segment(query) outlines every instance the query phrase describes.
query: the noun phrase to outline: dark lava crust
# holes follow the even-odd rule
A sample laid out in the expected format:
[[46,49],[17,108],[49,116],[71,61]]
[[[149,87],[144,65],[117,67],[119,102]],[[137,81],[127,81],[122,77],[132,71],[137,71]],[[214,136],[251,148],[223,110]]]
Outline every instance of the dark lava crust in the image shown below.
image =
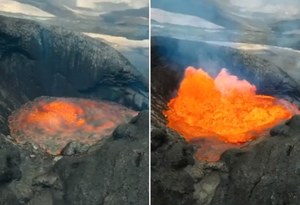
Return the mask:
[[205,68],[213,75],[217,74],[220,69],[225,67],[233,74],[245,79],[256,85],[260,93],[281,97],[299,104],[300,90],[299,82],[295,81],[293,76],[289,75],[281,68],[266,60],[247,52],[223,46],[212,45],[207,43],[187,41],[155,36],[152,40],[152,68],[151,73],[152,77],[151,94],[152,107],[151,166],[151,187],[152,191],[151,200],[153,205],[282,205],[298,205],[300,200],[300,116],[296,116],[285,124],[277,126],[270,131],[270,136],[260,140],[251,142],[245,148],[228,150],[221,157],[220,161],[213,163],[194,160],[195,148],[189,144],[177,133],[166,127],[166,120],[162,113],[168,101],[175,95],[180,82],[183,76],[184,70],[188,65]]

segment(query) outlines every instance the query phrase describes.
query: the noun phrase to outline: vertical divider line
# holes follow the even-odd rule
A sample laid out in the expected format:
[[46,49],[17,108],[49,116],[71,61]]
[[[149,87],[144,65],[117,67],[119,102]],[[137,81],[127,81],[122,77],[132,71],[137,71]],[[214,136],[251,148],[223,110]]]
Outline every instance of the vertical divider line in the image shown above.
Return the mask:
[[149,205],[151,205],[151,0],[149,0],[148,7],[149,7],[148,12],[149,10],[148,19],[149,17],[148,21],[149,35],[148,33],[149,38],[149,42],[148,57],[149,61],[148,62],[149,69],[148,67],[149,85],[149,106],[149,172],[148,176],[149,190]]

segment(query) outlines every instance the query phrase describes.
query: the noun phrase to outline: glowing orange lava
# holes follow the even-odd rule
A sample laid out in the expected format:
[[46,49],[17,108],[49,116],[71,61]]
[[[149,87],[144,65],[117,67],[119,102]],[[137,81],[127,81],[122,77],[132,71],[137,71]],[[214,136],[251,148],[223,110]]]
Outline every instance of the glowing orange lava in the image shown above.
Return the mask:
[[89,144],[93,144],[105,136],[110,135],[117,126],[118,125],[127,121],[137,114],[136,112],[117,104],[101,101],[94,101],[85,99],[67,98],[62,98],[42,97],[24,105],[18,110],[13,113],[9,118],[9,126],[11,131],[11,135],[19,142],[24,143],[22,142],[32,141],[38,144],[45,149],[51,154],[59,154],[63,147],[70,141],[77,141]]
[[189,141],[198,140],[204,138],[214,137],[224,142],[233,143],[242,143],[246,142],[284,120],[291,118],[297,107],[285,101],[268,96],[256,94],[256,87],[245,80],[240,80],[235,76],[228,74],[226,70],[222,69],[218,76],[214,79],[201,69],[196,69],[192,67],[188,67],[185,72],[185,76],[178,91],[178,95],[168,103],[169,109],[164,112],[168,120],[168,126],[174,129],[180,133]]
[[27,115],[26,119],[27,123],[38,125],[46,129],[49,133],[53,133],[62,127],[62,131],[66,131],[70,129],[74,129],[75,127],[79,127],[85,124],[85,120],[80,117],[84,112],[82,108],[78,105],[74,103],[66,101],[54,101],[45,104],[38,108],[33,110]]

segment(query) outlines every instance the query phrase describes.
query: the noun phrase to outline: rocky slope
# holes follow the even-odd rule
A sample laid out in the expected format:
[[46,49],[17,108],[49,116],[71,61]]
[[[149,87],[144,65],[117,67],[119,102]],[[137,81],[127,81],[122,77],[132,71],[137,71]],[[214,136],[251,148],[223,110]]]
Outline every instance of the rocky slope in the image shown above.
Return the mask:
[[299,123],[300,116],[296,116],[284,125],[274,128],[271,132],[272,137],[268,137],[257,143],[250,144],[245,148],[226,151],[219,162],[215,163],[208,163],[194,160],[193,155],[194,155],[193,148],[180,136],[167,128],[158,126],[152,130],[151,154],[152,158],[151,164],[152,166],[152,204],[159,205],[169,204],[182,205],[236,205],[243,204],[247,205],[276,204],[284,205],[285,204],[294,205],[298,204],[300,196],[299,191],[299,163],[300,136]]
[[54,158],[45,154],[40,150],[30,144],[21,146],[14,143],[5,136],[1,136],[0,141],[0,205],[19,205],[23,204],[34,205],[94,205],[98,204],[109,205],[123,204],[144,205],[148,204],[148,169],[149,165],[148,138],[148,121],[149,117],[148,112],[141,112],[138,116],[132,119],[130,123],[121,125],[116,129],[112,136],[94,146],[84,153],[78,153],[84,149],[79,145],[74,143],[64,150],[64,156]]

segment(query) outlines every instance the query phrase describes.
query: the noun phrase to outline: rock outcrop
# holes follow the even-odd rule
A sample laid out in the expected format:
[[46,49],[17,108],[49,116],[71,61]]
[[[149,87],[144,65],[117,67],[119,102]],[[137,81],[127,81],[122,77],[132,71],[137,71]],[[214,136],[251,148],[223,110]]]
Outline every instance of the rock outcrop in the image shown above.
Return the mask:
[[144,111],[134,118],[127,124],[120,125],[114,132],[113,135],[93,146],[87,151],[66,156],[53,157],[44,153],[41,149],[32,144],[21,145],[16,144],[5,136],[0,136],[0,205],[20,205],[24,204],[33,205],[95,205],[99,204],[106,205],[124,204],[143,205],[148,205],[149,146],[148,129],[149,112]]

